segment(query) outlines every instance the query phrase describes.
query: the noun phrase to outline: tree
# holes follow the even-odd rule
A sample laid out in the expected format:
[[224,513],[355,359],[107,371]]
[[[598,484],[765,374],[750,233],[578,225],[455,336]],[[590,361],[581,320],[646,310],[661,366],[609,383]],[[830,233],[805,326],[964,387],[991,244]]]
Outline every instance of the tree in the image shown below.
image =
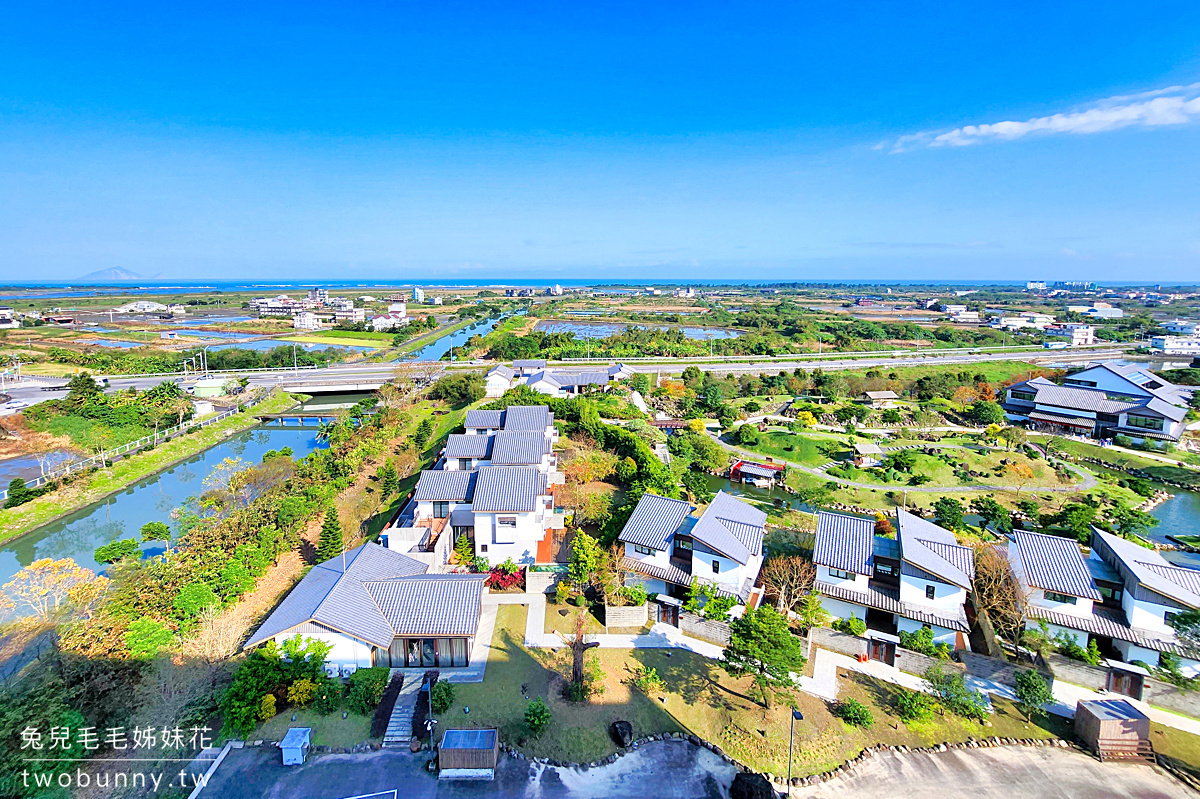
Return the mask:
[[995,401],[977,400],[972,405],[968,413],[969,418],[977,424],[982,426],[999,425],[1003,424],[1006,418],[1004,411]]
[[10,581],[4,584],[3,591],[19,607],[24,606],[41,621],[56,621],[75,606],[77,596],[92,583],[102,589],[108,585],[108,579],[96,576],[91,570],[79,566],[70,558],[55,560],[42,557],[16,573]]
[[648,375],[639,372],[632,375],[628,378],[626,382],[631,391],[635,391],[643,395],[650,390],[650,380]]
[[143,660],[155,657],[161,651],[170,647],[174,639],[174,635],[162,622],[149,618],[141,618],[131,623],[126,632],[124,638],[126,646],[134,659]]
[[775,598],[777,611],[785,616],[792,610],[812,586],[816,575],[816,568],[812,561],[798,556],[776,556],[766,561],[761,570],[762,583]]
[[568,566],[568,576],[578,590],[583,590],[591,581],[601,560],[602,553],[596,539],[581,530],[577,530],[572,545]]
[[954,392],[953,397],[953,401],[959,404],[961,410],[965,411],[967,405],[978,401],[978,393],[972,386],[960,386]]
[[219,605],[219,599],[208,583],[198,582],[193,582],[184,586],[173,601],[173,606],[181,615],[185,619],[194,619],[206,611]]
[[751,675],[759,689],[765,707],[769,709],[771,705],[770,692],[772,688],[791,688],[796,685],[791,675],[802,670],[806,660],[802,643],[789,630],[786,618],[769,605],[753,610],[748,610],[731,624],[730,640],[724,651],[722,665],[729,674],[736,677]]
[[940,664],[934,664],[925,671],[924,678],[929,686],[931,693],[940,700],[943,705],[954,714],[982,722],[987,716],[987,702],[980,691],[967,687],[963,674],[956,673],[946,673]]
[[1037,715],[1043,715],[1047,712],[1045,706],[1053,700],[1053,695],[1049,686],[1040,673],[1031,669],[1026,669],[1015,672],[1015,692],[1017,703],[1030,721]]
[[446,375],[439,379],[430,391],[429,396],[433,399],[443,400],[452,405],[458,406],[465,405],[483,398],[486,392],[486,388],[484,375],[479,372],[466,372]]
[[474,559],[474,548],[466,532],[462,532],[455,543],[454,552],[455,562],[461,565],[470,565]]
[[1116,528],[1118,533],[1124,537],[1136,536],[1158,525],[1160,520],[1148,513],[1128,506],[1119,500],[1114,502],[1112,506],[1107,512],[1107,516]]
[[1024,428],[1013,426],[1009,426],[1000,431],[999,436],[1005,443],[1008,449],[1012,449],[1019,446],[1025,442],[1027,438],[1027,434]]
[[548,726],[552,718],[552,714],[550,708],[540,696],[528,702],[524,715],[524,721],[534,735],[540,736],[541,732]]
[[161,541],[166,545],[167,552],[170,548],[171,532],[167,524],[160,521],[153,521],[145,523],[140,529],[142,543]]
[[106,564],[113,563],[140,552],[140,545],[136,539],[130,538],[111,542],[96,548],[93,556],[97,563],[102,563]]
[[875,535],[886,537],[893,536],[895,531],[893,526],[887,516],[881,512],[877,512],[875,516],[874,531]]
[[1086,544],[1091,539],[1091,527],[1096,515],[1096,507],[1080,502],[1072,502],[1065,506],[1056,516],[1056,521],[1072,533],[1080,543]]
[[399,485],[399,476],[390,456],[377,472],[382,497],[386,499],[390,497],[398,491]]
[[572,670],[569,696],[578,701],[588,698],[588,677],[585,671],[585,665],[584,658],[587,651],[600,645],[598,641],[587,641],[584,631],[584,608],[576,613],[574,634],[569,642],[572,653]]
[[821,626],[829,621],[830,615],[824,608],[822,604],[820,594],[810,590],[801,600],[796,611],[796,620],[802,630],[806,631],[812,628]]
[[9,509],[17,507],[30,501],[38,496],[38,492],[27,487],[25,480],[21,478],[13,478],[9,484],[7,498],[3,507]]
[[1025,485],[1027,485],[1035,476],[1032,469],[1029,465],[1024,463],[1011,462],[1004,467],[1004,472],[1007,479],[1011,480],[1016,487],[1018,496]]
[[715,495],[708,483],[708,475],[690,469],[681,476],[681,483],[693,501],[699,504],[709,504]]
[[737,436],[738,442],[744,446],[754,446],[760,443],[761,437],[760,432],[754,424],[748,423],[744,423],[737,429]]
[[1030,611],[1029,595],[1018,579],[1003,547],[995,544],[984,544],[976,547],[974,556],[973,601],[977,612],[987,616],[997,634],[1010,642],[1015,650],[1021,643]]
[[433,433],[433,426],[431,421],[427,416],[420,422],[413,438],[418,447],[424,447],[431,437]]
[[937,500],[932,506],[935,513],[935,523],[951,531],[957,531],[963,528],[964,524],[963,520],[964,510],[962,503],[952,497],[944,497]]
[[343,533],[336,508],[331,503],[326,510],[320,533],[317,552],[317,563],[324,562],[340,554],[344,546]]
[[1008,510],[992,497],[981,497],[973,500],[970,505],[972,511],[981,517],[985,525],[993,525],[1000,534],[1008,534],[1013,530],[1011,515]]

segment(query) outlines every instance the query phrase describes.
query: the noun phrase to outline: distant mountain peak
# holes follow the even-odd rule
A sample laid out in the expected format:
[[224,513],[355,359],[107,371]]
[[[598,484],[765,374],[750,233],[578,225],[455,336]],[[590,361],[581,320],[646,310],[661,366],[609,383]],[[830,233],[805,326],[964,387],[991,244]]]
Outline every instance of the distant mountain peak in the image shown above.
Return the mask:
[[144,279],[142,275],[120,267],[115,267],[92,272],[84,275],[79,279],[86,280],[128,281]]

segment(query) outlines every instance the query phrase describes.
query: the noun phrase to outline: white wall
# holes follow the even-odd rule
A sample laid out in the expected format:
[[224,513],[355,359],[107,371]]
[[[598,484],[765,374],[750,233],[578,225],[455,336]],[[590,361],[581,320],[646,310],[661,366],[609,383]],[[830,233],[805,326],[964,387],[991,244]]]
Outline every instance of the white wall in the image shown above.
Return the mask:
[[854,616],[865,622],[867,609],[865,606],[847,602],[842,600],[825,596],[821,596],[821,602],[822,606],[829,615],[835,619],[844,619]]
[[1150,396],[1150,392],[1145,391],[1130,381],[1106,369],[1099,367],[1095,367],[1067,376],[1073,380],[1082,380],[1096,383],[1096,387],[1103,390],[1117,392],[1137,396]]
[[[302,633],[302,638],[309,638],[327,643],[333,646],[326,658],[328,664],[340,666],[346,664],[355,664],[361,668],[368,668],[372,666],[372,647],[368,644],[338,633]],[[287,639],[294,638],[296,633],[280,633],[274,639],[277,645],[281,645]]]
[[1077,597],[1075,604],[1054,601],[1045,598],[1043,589],[1033,589],[1029,599],[1029,603],[1036,606],[1046,608],[1059,613],[1080,617],[1089,617],[1093,615],[1093,607],[1094,603],[1092,599]]
[[[749,573],[743,565],[732,559],[704,547],[697,542],[694,546],[692,554],[692,575],[701,580],[706,580],[716,582],[726,586],[735,591],[740,587]],[[718,565],[718,571],[713,571],[714,560]]]
[[1130,624],[1133,628],[1169,634],[1174,634],[1174,629],[1165,623],[1165,613],[1169,611],[1179,612],[1176,609],[1144,600],[1134,599],[1132,591],[1124,590],[1122,597],[1122,607]]
[[[902,602],[920,605],[931,609],[949,617],[956,617],[961,615],[966,596],[966,589],[945,583],[932,581],[902,573],[900,580],[900,598]],[[935,588],[935,597],[932,601],[926,598],[926,587],[931,585]]]
[[626,578],[625,584],[629,586],[641,584],[648,593],[660,594],[670,596],[670,587],[662,580],[651,578],[632,572],[628,572]]
[[666,568],[670,566],[669,557],[669,550],[655,550],[650,554],[642,554],[635,551],[635,545],[625,541],[625,556],[631,559],[662,568]]
[[[537,544],[545,537],[545,530],[542,526],[540,515],[534,512],[520,514],[506,513],[497,514],[475,512],[475,537],[476,555],[486,557],[491,565],[499,564],[510,558],[517,563],[525,565],[536,561]],[[514,517],[518,520],[515,528],[507,527],[497,529],[496,516]],[[487,552],[483,551],[482,546],[487,546]]]
[[[1086,649],[1088,643],[1089,635],[1087,632],[1074,629],[1053,624],[1048,624],[1049,634],[1051,638],[1057,638],[1061,633],[1071,638],[1081,647]],[[1025,630],[1040,631],[1040,626],[1037,620],[1030,620],[1026,622]]]
[[856,575],[852,574],[850,579],[835,577],[830,574],[829,567],[823,566],[817,566],[817,580],[823,582],[850,590],[854,590],[866,593],[868,590],[868,577],[864,575]]

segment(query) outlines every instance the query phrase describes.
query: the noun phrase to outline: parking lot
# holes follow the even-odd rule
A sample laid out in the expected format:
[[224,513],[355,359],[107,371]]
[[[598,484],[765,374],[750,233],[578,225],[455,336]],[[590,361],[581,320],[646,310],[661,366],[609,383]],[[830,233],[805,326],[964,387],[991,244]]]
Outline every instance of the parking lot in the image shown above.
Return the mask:
[[403,799],[456,799],[460,797],[485,797],[501,799],[535,796],[540,799],[577,798],[644,799],[667,796],[682,799],[719,799],[726,797],[735,769],[710,752],[681,741],[651,743],[607,766],[595,769],[554,768],[503,755],[493,782],[441,781],[423,769],[430,753],[411,754],[406,750],[388,749],[370,753],[316,756],[299,767],[283,767],[279,748],[269,747],[232,750],[199,797],[208,799],[337,799],[397,789]]

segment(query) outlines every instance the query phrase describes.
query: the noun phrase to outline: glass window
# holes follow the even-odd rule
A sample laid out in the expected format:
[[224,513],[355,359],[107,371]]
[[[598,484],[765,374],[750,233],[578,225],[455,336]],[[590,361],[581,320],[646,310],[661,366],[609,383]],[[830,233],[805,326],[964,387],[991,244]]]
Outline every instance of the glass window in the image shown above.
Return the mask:
[[1013,399],[1028,401],[1035,401],[1036,397],[1035,393],[1023,391],[1012,391],[1011,395]]
[[1050,591],[1044,591],[1044,597],[1046,600],[1065,604],[1076,604],[1078,598],[1072,596]]
[[895,566],[891,564],[881,563],[876,563],[875,567],[876,573],[885,575],[894,576],[897,574],[897,570]]
[[854,573],[837,569],[830,568],[829,571],[831,577],[852,581],[856,579],[857,575]]
[[927,585],[925,592],[926,598],[929,600],[934,600],[936,596],[936,590],[934,585]]
[[1128,426],[1142,429],[1162,431],[1163,427],[1163,420],[1160,418],[1151,418],[1131,415],[1127,415],[1127,422]]
[[460,470],[467,471],[471,470],[472,464],[472,460],[469,458],[458,458],[458,467]]
[[657,550],[647,547],[639,545],[635,545],[634,550],[637,554],[646,555],[652,555],[656,554]]
[[449,514],[449,502],[442,501],[440,502],[433,502],[433,514],[434,518],[446,518]]
[[516,517],[498,517],[497,522],[499,526],[515,528],[517,523]]
[[714,574],[720,573],[720,561],[715,559],[712,562],[712,570]]
[[1123,593],[1121,588],[1098,585],[1098,591],[1105,600],[1119,603],[1122,599],[1122,595]]

